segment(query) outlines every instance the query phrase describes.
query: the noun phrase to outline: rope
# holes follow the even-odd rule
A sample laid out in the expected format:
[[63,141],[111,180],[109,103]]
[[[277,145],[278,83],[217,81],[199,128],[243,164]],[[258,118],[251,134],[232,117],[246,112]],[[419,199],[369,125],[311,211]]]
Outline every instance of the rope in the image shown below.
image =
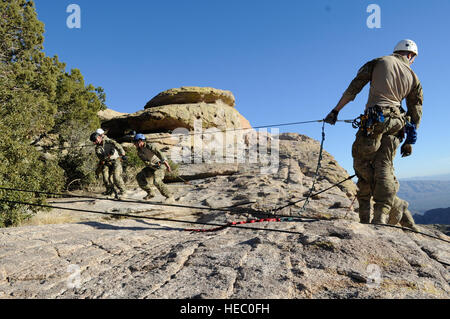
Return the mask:
[[[224,211],[233,212],[237,211],[229,208],[231,208],[248,204],[252,204],[256,202],[247,202],[236,204],[232,206],[219,208],[206,207],[202,206],[196,206],[173,204],[161,203],[145,201],[138,200],[116,199],[84,195],[77,195],[58,193],[40,191],[32,190],[26,190],[15,188],[4,187],[0,186],[0,190],[11,191],[40,194],[44,195],[55,196],[67,197],[72,198],[85,198],[99,200],[103,200],[120,202],[131,203],[146,204],[156,206],[164,206],[182,208],[196,209],[214,211]],[[340,182],[333,185],[325,189],[311,195],[310,197],[314,197],[323,193],[335,187],[356,176],[357,175],[353,175]],[[306,200],[306,198],[297,201],[275,209],[271,212],[276,212],[281,210],[287,207],[292,206],[296,204]],[[275,216],[291,218],[293,216],[279,215]],[[272,217],[276,214],[271,214]]]
[[[229,132],[247,130],[276,127],[291,126],[306,124],[315,123],[320,123],[325,121],[323,120],[312,120],[310,121],[304,121],[285,123],[273,124],[257,126],[251,128],[247,128],[227,129],[225,131],[215,132],[207,132],[183,134],[177,134],[169,136],[163,136],[156,138],[152,138],[146,140],[148,141],[158,141],[164,139],[176,137],[187,136],[203,135],[210,134],[225,133]],[[62,150],[76,148],[84,148],[95,147],[95,145],[87,144],[89,145],[83,145],[64,147],[51,147],[47,150]],[[351,123],[355,120],[339,120],[336,122]],[[33,142],[31,145],[34,146]],[[40,146],[44,148],[44,146]]]
[[196,232],[204,232],[202,233],[209,232],[215,232],[232,226],[248,224],[252,224],[260,222],[280,222],[285,221],[279,218],[267,218],[263,219],[259,219],[259,220],[254,219],[245,221],[237,222],[231,222],[225,225],[218,227],[210,229],[185,229],[185,231]]
[[[260,222],[278,222],[298,220],[298,216],[295,220],[293,216],[277,215],[272,213],[297,204],[303,201],[305,202],[300,212],[304,212],[309,202],[310,198],[323,193],[357,176],[355,175],[349,176],[348,178],[314,194],[315,186],[320,168],[323,154],[323,147],[325,139],[325,120],[315,120],[313,121],[293,122],[253,127],[253,129],[266,128],[278,126],[285,126],[321,122],[323,123],[322,130],[322,139],[319,154],[318,162],[312,185],[306,198],[284,205],[273,210],[271,215],[277,217],[254,220],[250,220],[238,222],[231,222],[224,225],[220,224],[186,221],[144,216],[103,212],[69,208],[7,200],[0,199],[0,202],[22,205],[33,206],[91,213],[108,215],[166,221],[178,222],[214,226],[218,227],[211,229],[185,229],[185,231],[200,232],[211,232],[230,227],[257,230],[262,230],[275,231],[287,233],[302,234],[298,232],[262,228],[246,227],[242,225]],[[132,203],[143,203],[158,206],[165,206],[182,208],[199,209],[213,211],[223,211],[236,212],[229,209],[251,203],[253,202],[237,204],[229,207],[219,208],[204,207],[150,202],[133,200],[113,199],[116,201]],[[0,187],[2,190],[25,192],[55,196],[65,196],[75,198],[85,198],[103,200],[114,200],[107,198],[102,198],[90,196],[81,196],[66,194],[37,191],[25,190],[13,188]],[[403,227],[385,224],[372,224],[378,226],[382,226],[401,229],[450,243],[450,241],[431,235]],[[181,136],[205,134],[217,132],[206,132],[204,133],[178,134]],[[355,120],[341,120],[337,122],[353,123]],[[225,130],[228,131],[249,130],[249,129],[242,129]],[[179,178],[186,184],[192,184],[181,178]],[[167,136],[156,139],[173,138]],[[325,220],[318,218],[309,218],[315,220]],[[81,147],[87,147],[93,145],[82,145]]]
[[[146,140],[148,141],[158,141],[164,139],[176,137],[191,136],[200,135],[213,134],[247,130],[249,131],[253,129],[270,128],[275,127],[290,126],[306,124],[313,123],[319,123],[324,121],[322,120],[313,120],[309,121],[303,121],[286,123],[272,124],[257,126],[250,128],[245,128],[227,129],[223,131],[217,132],[197,132],[186,134],[176,134],[169,136],[163,136],[156,138],[152,138]],[[88,145],[83,145],[64,147],[52,147],[48,150],[63,150],[67,149],[78,148],[95,147],[95,145],[87,144]],[[34,146],[33,142],[31,145]],[[341,121],[344,122],[346,121]]]
[[[309,196],[310,198],[321,194],[335,187],[336,187],[345,182],[352,179],[353,178],[357,176],[355,175],[353,175],[327,188]],[[293,206],[297,204],[306,200],[308,198],[304,198],[297,201],[289,203],[285,205],[275,209],[274,211],[279,211],[288,207]]]
[[[104,200],[120,202],[128,203],[132,203],[145,204],[157,206],[164,206],[182,208],[196,209],[203,210],[218,211],[222,211],[227,210],[227,207],[221,208],[215,208],[198,206],[194,206],[174,204],[162,203],[152,202],[140,200],[118,199],[106,198],[84,195],[85,196],[68,194],[47,192],[31,190],[25,190],[14,188],[0,187],[0,190],[13,191],[23,192],[28,193],[33,193],[45,195],[56,196],[60,196],[72,198],[85,198],[99,200]],[[240,204],[241,205],[248,204],[246,203]]]
[[[135,215],[129,214],[113,213],[98,211],[79,209],[62,207],[50,205],[46,205],[0,199],[0,201],[5,203],[30,206],[65,210],[113,216],[126,217],[131,218],[173,222],[178,223],[193,224],[207,226],[214,226],[217,228],[209,229],[183,229],[183,231],[200,232],[209,232],[218,231],[227,228],[240,228],[249,230],[268,231],[283,233],[304,235],[300,232],[268,228],[262,228],[243,226],[246,224],[253,224],[259,222],[274,222],[297,221],[314,220],[319,221],[324,220],[329,221],[330,219],[310,217],[304,219],[300,218],[293,218],[289,216],[282,216],[286,218],[279,218],[283,215],[274,218],[270,218],[237,222],[232,222],[225,224],[210,223],[194,221],[180,220],[176,220],[167,218],[144,216]],[[369,225],[395,228],[423,235],[435,239],[448,243],[450,243],[450,241],[428,234],[403,227],[385,224],[371,224]]]
[[306,198],[304,202],[304,204],[302,208],[299,212],[299,214],[305,212],[306,208],[309,203],[312,193],[315,191],[315,186],[318,176],[319,171],[321,167],[321,163],[323,156],[323,149],[325,138],[325,122],[323,122],[322,129],[322,138],[318,157],[318,161],[312,185]]
[[369,225],[386,227],[399,229],[419,234],[432,238],[440,240],[447,243],[450,243],[450,241],[425,233],[413,230],[414,229],[407,228],[400,226],[393,225],[387,224],[381,224],[373,223]]
[[[208,232],[215,231],[229,227],[236,227],[237,224],[243,222],[232,222],[224,225],[220,224],[206,223],[187,221],[180,221],[168,219],[152,217],[113,213],[77,209],[54,206],[21,202],[0,199],[0,202],[22,205],[49,208],[53,208],[65,210],[76,211],[126,217],[150,219],[165,221],[183,222],[193,224],[213,226],[217,226],[217,229],[207,230],[194,229],[188,231],[203,232]],[[306,198],[290,203],[284,206],[278,208],[269,213],[258,211],[251,211],[254,213],[259,213],[271,216],[271,218],[262,219],[258,221],[252,220],[243,223],[248,223],[276,221],[280,222],[287,221],[303,221],[306,219],[319,221],[322,220],[332,220],[334,219],[326,218],[309,217],[303,218],[277,214],[273,213],[306,200]],[[249,204],[254,202],[236,204],[230,207],[218,208],[205,207],[182,205],[158,203],[144,201],[126,200],[114,200],[115,201],[122,202],[147,204],[157,206],[169,206],[173,207],[197,209],[213,211],[226,211],[236,213],[236,210],[230,208],[236,208],[239,206]],[[28,190],[24,190],[13,188],[0,187],[0,189],[8,191],[15,191],[42,194],[58,196],[66,196],[72,198],[83,198],[114,201],[113,199],[90,196],[83,196]],[[395,228],[419,234],[445,242],[450,244],[450,241],[431,235],[404,227],[386,224],[370,224],[372,225]],[[355,177],[357,175],[353,175],[333,185],[310,196],[310,197],[314,197],[327,191]],[[250,229],[264,230],[251,227]],[[281,231],[285,232],[289,231]],[[289,232],[293,233],[297,232]]]
[[12,201],[8,200],[0,199],[0,203],[1,202],[12,204],[31,206],[38,207],[57,209],[81,212],[104,215],[124,217],[140,219],[145,219],[171,222],[189,224],[194,224],[208,226],[215,226],[221,229],[226,228],[238,228],[250,230],[267,231],[292,234],[297,234],[302,235],[302,233],[293,231],[277,229],[252,227],[244,226],[236,222],[237,223],[220,224],[194,221],[180,220],[158,217],[142,216],[129,214],[113,213],[106,212],[71,208],[62,207],[50,205],[37,204],[17,201]]

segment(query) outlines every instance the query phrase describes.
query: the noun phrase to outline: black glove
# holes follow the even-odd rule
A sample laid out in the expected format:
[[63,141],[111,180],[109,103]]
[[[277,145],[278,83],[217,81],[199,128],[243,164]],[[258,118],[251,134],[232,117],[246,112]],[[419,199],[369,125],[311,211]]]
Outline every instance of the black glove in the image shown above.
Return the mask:
[[412,153],[412,145],[410,144],[404,143],[401,148],[401,153],[402,157],[407,157],[411,155]]
[[126,155],[125,155],[121,157],[123,162],[126,162],[128,159]]
[[327,116],[324,120],[327,123],[333,125],[335,125],[337,121],[339,112],[333,109]]

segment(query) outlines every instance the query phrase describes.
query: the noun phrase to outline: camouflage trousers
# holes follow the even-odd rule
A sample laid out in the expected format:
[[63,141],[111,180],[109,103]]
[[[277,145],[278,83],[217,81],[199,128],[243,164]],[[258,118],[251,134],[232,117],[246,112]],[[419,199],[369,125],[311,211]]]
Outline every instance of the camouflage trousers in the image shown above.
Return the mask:
[[397,180],[394,175],[394,168],[393,163],[397,149],[401,142],[400,134],[405,126],[405,119],[399,112],[385,115],[385,121],[382,123],[375,123],[372,134],[368,136],[360,129],[356,135],[356,139],[352,147],[353,164],[355,172],[358,177],[357,185],[358,189],[357,197],[359,204],[359,209],[360,221],[363,223],[371,223],[371,202],[372,198],[374,202],[372,223],[380,223],[384,224],[388,222],[392,213],[393,217],[390,222],[394,222],[401,214],[400,219],[397,223],[402,219],[404,214],[406,220],[409,212],[405,213],[407,210],[407,203],[396,196],[399,185]]
[[[417,230],[414,220],[411,213],[408,209],[409,203],[401,199],[397,196],[395,196],[389,216],[388,224],[393,225],[401,224],[401,226]],[[399,184],[396,178],[397,186],[396,190],[398,191],[399,187]]]
[[167,198],[171,197],[171,193],[167,187],[163,182],[166,170],[166,166],[162,166],[159,168],[146,167],[136,175],[136,179],[141,189],[145,191],[151,196],[155,196],[155,192],[151,186],[153,185],[159,190],[161,194]]
[[103,178],[103,182],[107,192],[113,190],[115,186],[122,194],[125,190],[125,185],[122,176],[123,171],[122,166],[120,159],[117,159],[106,163],[100,167]]

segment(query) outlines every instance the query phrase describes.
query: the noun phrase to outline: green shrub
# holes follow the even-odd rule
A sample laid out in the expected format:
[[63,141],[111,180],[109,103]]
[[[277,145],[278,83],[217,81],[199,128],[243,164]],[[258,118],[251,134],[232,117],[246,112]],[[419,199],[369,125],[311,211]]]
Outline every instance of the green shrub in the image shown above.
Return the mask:
[[[80,185],[88,184],[92,179],[92,158],[87,149],[73,147],[65,152],[61,149],[45,159],[31,144],[38,138],[49,132],[59,136],[61,145],[68,142],[72,147],[89,143],[88,134],[99,126],[98,111],[105,108],[105,95],[102,88],[85,84],[80,71],[74,68],[69,74],[65,70],[65,65],[59,61],[57,56],[50,58],[43,53],[44,25],[37,18],[33,1],[23,0],[0,1],[0,172],[0,186],[57,193],[76,179],[80,179]],[[13,226],[28,218],[40,208],[30,206],[7,203],[1,200],[18,201],[36,203],[45,203],[45,197],[34,193],[25,193],[0,191],[0,226]]]

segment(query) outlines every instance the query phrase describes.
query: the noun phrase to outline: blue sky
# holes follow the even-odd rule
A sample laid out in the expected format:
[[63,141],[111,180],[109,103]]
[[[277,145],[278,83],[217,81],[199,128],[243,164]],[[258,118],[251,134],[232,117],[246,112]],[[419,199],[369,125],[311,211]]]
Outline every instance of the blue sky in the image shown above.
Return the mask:
[[[108,108],[123,112],[132,113],[143,109],[146,102],[163,90],[184,86],[208,86],[232,91],[236,98],[236,108],[255,126],[277,123],[322,119],[336,104],[359,68],[367,61],[376,57],[391,54],[394,46],[402,38],[412,38],[419,45],[420,55],[412,66],[422,82],[425,97],[423,122],[419,130],[419,139],[411,157],[402,158],[398,155],[395,162],[396,174],[399,178],[450,173],[450,109],[447,97],[450,69],[446,55],[450,48],[447,32],[450,28],[450,1],[442,0],[419,1],[409,0],[384,1],[336,0],[303,1],[295,0],[229,0],[225,1],[207,0],[132,0],[128,1],[86,0],[36,0],[38,18],[46,24],[45,51],[50,56],[56,55],[71,68],[79,68],[87,82],[105,88]],[[353,173],[351,151],[355,130],[348,124],[338,123],[335,127],[327,126],[325,147],[349,173]],[[362,113],[367,100],[367,86],[355,100],[341,112],[340,119],[351,119]],[[73,3],[81,7],[81,29],[70,29],[66,26],[67,6]],[[284,128],[280,131],[298,132],[319,140],[321,136],[320,123]],[[381,28],[368,29],[366,22],[370,14],[365,11],[372,2],[381,7]]]

